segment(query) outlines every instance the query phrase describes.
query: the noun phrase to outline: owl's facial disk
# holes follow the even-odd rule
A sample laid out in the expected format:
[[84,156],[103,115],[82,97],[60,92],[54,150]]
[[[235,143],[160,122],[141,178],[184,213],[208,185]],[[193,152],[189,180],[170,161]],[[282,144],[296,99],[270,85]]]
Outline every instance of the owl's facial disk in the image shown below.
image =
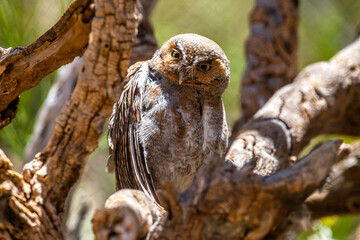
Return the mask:
[[182,34],[171,39],[161,47],[158,57],[154,60],[158,62],[161,67],[161,71],[167,74],[166,75],[167,79],[181,86],[191,86],[203,91],[210,92],[216,94],[222,94],[228,84],[230,72],[229,67],[229,63],[225,55],[219,46],[214,42],[204,37],[194,34]]
[[169,70],[175,81],[177,81],[179,85],[188,86],[198,87],[202,90],[206,90],[210,91],[212,88],[216,88],[220,85],[222,80],[226,74],[226,67],[220,59],[206,52],[197,52],[190,48],[182,45],[181,42],[176,42],[172,45],[165,54],[172,57],[168,59],[168,65],[170,66]]

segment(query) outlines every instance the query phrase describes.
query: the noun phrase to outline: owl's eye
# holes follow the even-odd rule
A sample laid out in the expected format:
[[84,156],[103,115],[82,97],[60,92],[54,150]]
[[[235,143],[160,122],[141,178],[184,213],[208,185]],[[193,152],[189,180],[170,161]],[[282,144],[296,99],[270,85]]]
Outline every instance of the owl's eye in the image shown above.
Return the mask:
[[209,64],[199,64],[198,66],[199,70],[200,68],[201,70],[206,72],[211,70],[212,66]]
[[181,59],[181,55],[178,51],[174,50],[173,51],[171,54],[172,57],[177,59]]

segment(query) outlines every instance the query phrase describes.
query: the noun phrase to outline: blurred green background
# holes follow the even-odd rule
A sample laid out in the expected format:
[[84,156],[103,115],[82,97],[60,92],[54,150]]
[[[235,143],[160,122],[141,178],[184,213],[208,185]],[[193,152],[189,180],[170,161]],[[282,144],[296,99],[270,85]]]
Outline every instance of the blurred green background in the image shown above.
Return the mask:
[[[211,38],[221,46],[227,55],[231,63],[231,82],[223,97],[230,126],[239,116],[238,104],[241,75],[245,67],[244,42],[248,34],[248,18],[254,1],[225,0],[221,1],[211,0],[158,0],[152,18],[159,45],[174,35],[189,32],[197,33]],[[355,39],[356,24],[360,22],[360,0],[313,0],[301,2],[298,55],[299,59],[299,69],[313,62],[327,60],[333,56],[336,52]],[[0,0],[0,46],[4,48],[29,45],[57,21],[71,1],[67,0]],[[70,228],[76,219],[81,203],[85,201],[90,204],[90,210],[85,219],[81,231],[82,240],[93,238],[90,221],[94,209],[103,206],[106,199],[115,190],[113,176],[104,172],[107,156],[107,144],[104,137],[97,151],[91,155],[83,175],[76,187],[68,224]],[[20,170],[26,144],[31,136],[37,113],[49,90],[56,76],[56,72],[47,77],[35,88],[22,94],[17,115],[13,123],[0,131],[0,148],[4,149],[15,165],[15,169]],[[316,223],[311,231],[301,235],[298,239],[360,239],[359,219],[353,216],[339,217],[335,216],[326,218]],[[318,138],[313,143],[330,138],[327,136]],[[352,140],[345,136],[345,140]]]

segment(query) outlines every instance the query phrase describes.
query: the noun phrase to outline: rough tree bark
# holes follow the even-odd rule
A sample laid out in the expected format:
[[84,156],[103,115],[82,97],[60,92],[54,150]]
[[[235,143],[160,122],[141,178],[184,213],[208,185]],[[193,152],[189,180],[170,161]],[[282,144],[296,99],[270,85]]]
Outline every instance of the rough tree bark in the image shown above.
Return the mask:
[[[178,197],[169,183],[158,194],[166,212],[160,215],[142,192],[133,190],[123,190],[110,197],[105,208],[97,211],[93,219],[93,228],[97,239],[136,239],[140,238],[157,239],[282,239],[296,235],[297,231],[294,227],[304,214],[310,213],[314,218],[334,213],[350,213],[359,211],[358,181],[354,173],[359,165],[357,152],[346,158],[351,150],[339,140],[326,142],[298,161],[296,157],[313,136],[323,133],[349,133],[359,135],[360,85],[360,39],[341,51],[328,62],[317,63],[306,68],[298,75],[293,83],[281,88],[264,106],[233,134],[233,142],[225,159],[214,156],[205,163],[193,184],[187,191]],[[135,0],[97,0],[95,4],[96,16],[93,20],[90,45],[85,54],[84,62],[77,85],[71,99],[57,121],[54,133],[46,149],[25,166],[22,175],[11,171],[11,162],[0,151],[0,236],[6,239],[22,239],[30,236],[34,239],[58,239],[62,237],[60,229],[65,199],[71,187],[81,174],[87,157],[96,147],[106,118],[110,113],[112,104],[119,95],[120,84],[125,75],[131,51],[131,44],[136,35],[138,16]],[[256,1],[266,9],[292,9],[284,7],[285,1]],[[334,208],[338,194],[343,194],[350,199]],[[281,83],[286,82],[290,75],[285,72],[277,76]],[[274,16],[272,10],[261,21],[271,23],[267,18]],[[291,1],[288,6],[294,6],[293,11],[297,11],[297,1]],[[264,69],[273,62],[260,60]],[[287,53],[294,53],[293,45],[289,44]],[[335,177],[328,178],[331,169],[335,170]],[[258,68],[250,68],[249,76]],[[247,59],[257,62],[257,57]],[[326,180],[327,184],[318,192]]]
[[[71,96],[77,81],[79,70],[82,64],[83,58],[73,60],[73,62],[62,68],[56,81],[49,92],[48,96],[39,112],[38,116],[32,137],[26,147],[25,156],[25,163],[33,159],[36,153],[41,152],[47,144],[53,132],[56,117],[58,116],[67,101]],[[141,19],[137,36],[133,45],[129,66],[136,62],[150,59],[158,47],[157,42],[154,36],[153,28],[150,20],[150,16],[156,0],[141,0]]]
[[313,194],[310,198],[306,200],[306,205],[312,214],[314,219],[330,215],[336,215],[352,213],[360,213],[360,181],[359,177],[360,159],[360,146],[357,145],[351,154],[344,161],[340,162],[333,167],[332,173],[321,190]]
[[[109,0],[107,1],[95,1],[96,14],[91,24],[90,43],[84,57],[84,61],[74,93],[57,120],[52,138],[44,151],[36,155],[35,159],[25,166],[21,175],[11,170],[11,162],[2,154],[0,161],[0,185],[1,213],[0,236],[4,239],[62,239],[61,228],[65,200],[72,185],[76,182],[83,170],[88,155],[96,149],[100,137],[103,131],[105,120],[110,114],[113,104],[120,94],[119,90],[126,73],[131,53],[132,44],[136,36],[139,16],[136,0]],[[81,3],[81,0],[73,2],[72,6]],[[32,69],[21,69],[26,72]],[[12,69],[8,69],[9,75]],[[9,82],[12,79],[4,79]]]
[[46,76],[63,65],[70,62],[77,56],[81,55],[87,47],[90,30],[90,21],[94,15],[94,10],[90,5],[93,0],[83,0],[81,1],[75,1],[68,9],[57,23],[32,44],[27,47],[20,47],[5,49],[0,48],[0,129],[9,124],[15,116],[20,93],[36,86],[42,78]]
[[275,0],[271,1],[261,0],[257,0],[250,17],[250,35],[246,42],[246,53],[247,65],[242,79],[241,110],[241,117],[234,126],[233,131],[233,135],[237,133],[249,118],[253,116],[257,110],[261,108],[273,94],[277,90],[283,86],[292,82],[297,73],[297,32],[298,22],[299,0]]

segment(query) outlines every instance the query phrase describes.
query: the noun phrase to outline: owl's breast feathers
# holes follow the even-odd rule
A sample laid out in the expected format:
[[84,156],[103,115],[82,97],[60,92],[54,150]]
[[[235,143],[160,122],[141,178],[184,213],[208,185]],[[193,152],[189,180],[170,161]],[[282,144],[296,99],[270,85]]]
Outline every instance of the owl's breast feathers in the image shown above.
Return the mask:
[[173,183],[178,192],[186,190],[194,179],[199,168],[208,155],[215,152],[221,154],[225,151],[227,140],[227,130],[223,106],[220,97],[215,98],[207,96],[190,87],[179,86],[163,79],[163,77],[153,72],[149,67],[148,62],[134,64],[129,70],[127,80],[124,84],[123,91],[119,101],[115,104],[109,124],[109,132],[108,136],[111,156],[115,162],[117,189],[128,188],[141,189],[155,201],[159,201],[156,196],[155,189],[161,187],[161,183],[169,181]]

